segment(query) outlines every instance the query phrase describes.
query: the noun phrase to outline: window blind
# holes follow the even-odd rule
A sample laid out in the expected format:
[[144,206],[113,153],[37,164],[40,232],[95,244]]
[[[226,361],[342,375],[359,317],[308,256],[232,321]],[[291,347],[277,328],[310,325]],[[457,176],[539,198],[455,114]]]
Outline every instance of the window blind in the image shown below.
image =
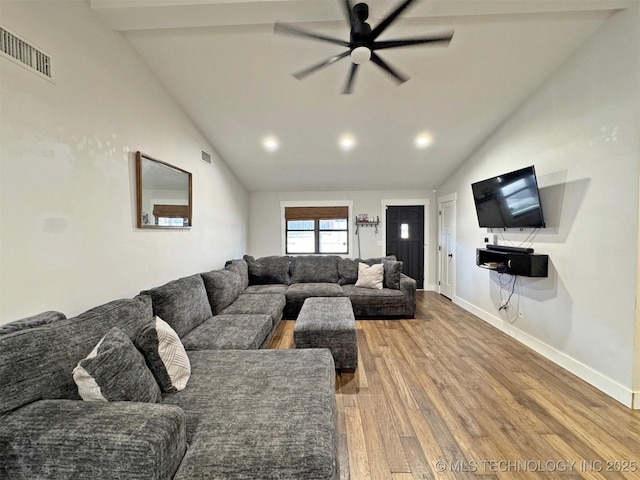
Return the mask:
[[285,207],[285,217],[286,221],[293,220],[330,219],[344,218],[348,218],[349,214],[348,210],[348,206],[320,206],[318,207]]
[[154,217],[170,218],[189,218],[189,205],[154,205],[153,212]]

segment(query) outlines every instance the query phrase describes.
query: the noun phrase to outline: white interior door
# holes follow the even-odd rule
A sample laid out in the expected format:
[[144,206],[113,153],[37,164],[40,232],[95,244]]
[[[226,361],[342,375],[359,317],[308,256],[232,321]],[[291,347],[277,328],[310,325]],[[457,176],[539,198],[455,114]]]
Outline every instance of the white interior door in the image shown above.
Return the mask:
[[453,298],[455,290],[455,279],[456,265],[455,247],[456,243],[455,238],[455,228],[456,200],[448,200],[439,204],[439,216],[440,220],[439,237],[439,293],[451,299]]

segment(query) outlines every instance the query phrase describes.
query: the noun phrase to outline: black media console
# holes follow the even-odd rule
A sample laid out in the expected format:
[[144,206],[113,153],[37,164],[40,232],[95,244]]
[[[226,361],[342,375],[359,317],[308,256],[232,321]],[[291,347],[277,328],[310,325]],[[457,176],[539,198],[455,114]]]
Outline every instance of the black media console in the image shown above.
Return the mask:
[[548,277],[548,255],[538,254],[533,254],[533,249],[527,248],[512,247],[497,245],[487,245],[487,248],[480,248],[476,249],[476,263],[479,267],[513,275],[532,277]]

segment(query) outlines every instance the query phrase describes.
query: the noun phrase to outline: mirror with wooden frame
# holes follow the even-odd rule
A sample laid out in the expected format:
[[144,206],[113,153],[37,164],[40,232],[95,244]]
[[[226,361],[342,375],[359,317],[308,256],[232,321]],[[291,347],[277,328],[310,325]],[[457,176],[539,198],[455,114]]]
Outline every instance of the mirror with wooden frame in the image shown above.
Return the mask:
[[137,228],[188,228],[192,226],[192,174],[165,162],[154,159],[138,151],[136,155],[137,209]]

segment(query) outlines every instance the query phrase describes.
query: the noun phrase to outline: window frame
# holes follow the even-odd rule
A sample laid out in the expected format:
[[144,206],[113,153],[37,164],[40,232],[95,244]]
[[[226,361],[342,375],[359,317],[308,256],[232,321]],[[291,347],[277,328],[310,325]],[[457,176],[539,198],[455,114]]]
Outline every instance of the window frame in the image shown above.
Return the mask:
[[[348,254],[350,250],[349,231],[349,221],[348,217],[338,217],[330,219],[324,218],[313,218],[290,220],[285,220],[285,255],[312,255],[316,254],[321,255],[344,255]],[[289,232],[313,232],[314,238],[314,252],[289,252],[288,249]],[[321,244],[320,237],[323,232],[345,232],[347,237],[346,247],[346,251],[336,252],[321,252]],[[320,222],[329,220],[331,221],[338,220],[346,220],[346,227],[343,229],[336,229],[320,228]],[[293,229],[289,228],[289,221],[314,221],[314,229]]]
[[[351,250],[353,242],[351,237],[353,233],[351,226],[352,222],[352,201],[330,201],[328,202],[281,202],[282,220],[281,235],[282,233],[282,249],[283,255],[334,255],[347,256],[351,255]],[[309,215],[305,215],[306,218],[287,218],[287,208],[304,208],[311,210],[317,207],[339,207],[347,209],[347,216],[337,216],[329,218],[325,215],[319,216]],[[320,238],[323,232],[346,232],[346,246],[345,251],[339,252],[320,252]],[[288,245],[289,232],[313,232],[314,242],[314,251],[304,252],[289,252]],[[314,221],[314,230],[289,228],[289,221],[293,220],[308,221]],[[328,228],[320,228],[321,221],[326,220],[342,220],[346,220],[346,224],[345,229]]]

